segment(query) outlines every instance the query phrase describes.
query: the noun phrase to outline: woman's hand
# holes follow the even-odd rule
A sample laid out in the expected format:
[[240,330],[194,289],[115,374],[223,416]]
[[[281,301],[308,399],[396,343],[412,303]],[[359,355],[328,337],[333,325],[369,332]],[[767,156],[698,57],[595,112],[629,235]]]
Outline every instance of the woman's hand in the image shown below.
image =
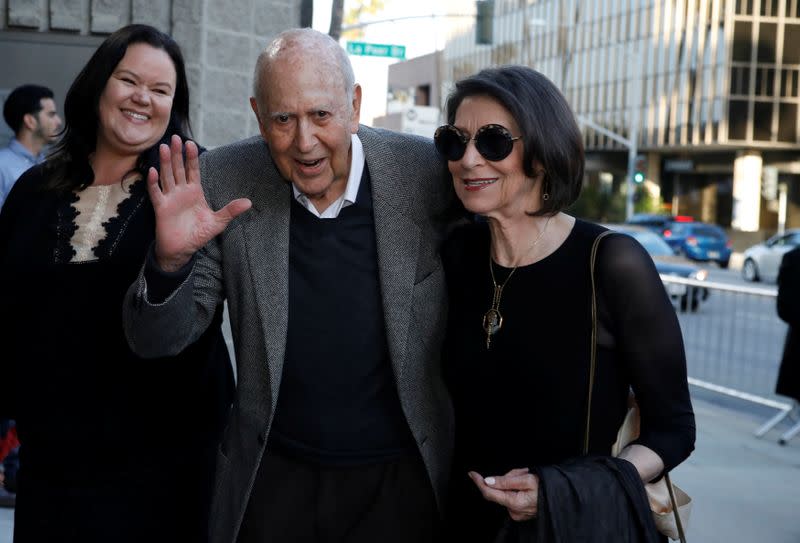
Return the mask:
[[186,144],[186,164],[184,168],[181,138],[174,134],[169,146],[162,144],[159,149],[161,175],[152,167],[148,173],[147,180],[148,191],[156,214],[156,234],[155,253],[158,264],[164,271],[176,271],[188,262],[194,253],[223,231],[229,222],[252,206],[250,200],[245,198],[234,200],[215,213],[207,204],[200,181],[199,154],[196,144],[188,140]]
[[483,477],[475,472],[468,472],[469,476],[474,482],[485,499],[506,507],[511,518],[516,521],[525,521],[537,516],[538,510],[538,477],[530,472],[528,468],[518,468],[510,471],[503,476]]
[[632,463],[636,468],[644,484],[649,482],[662,473],[665,467],[663,461],[660,456],[651,449],[643,445],[637,444],[627,445],[619,454],[618,458],[624,459]]

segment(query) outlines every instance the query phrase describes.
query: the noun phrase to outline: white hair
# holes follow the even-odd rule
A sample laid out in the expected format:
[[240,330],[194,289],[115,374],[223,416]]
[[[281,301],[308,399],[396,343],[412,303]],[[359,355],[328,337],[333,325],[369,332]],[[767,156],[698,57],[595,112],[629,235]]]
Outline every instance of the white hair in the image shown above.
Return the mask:
[[349,58],[343,48],[330,36],[310,28],[289,29],[276,36],[259,55],[255,67],[253,81],[253,94],[258,104],[263,104],[264,92],[264,75],[268,70],[270,64],[282,54],[299,50],[309,54],[316,59],[320,59],[321,63],[330,60],[337,64],[346,95],[348,103],[352,102],[355,83],[355,77]]

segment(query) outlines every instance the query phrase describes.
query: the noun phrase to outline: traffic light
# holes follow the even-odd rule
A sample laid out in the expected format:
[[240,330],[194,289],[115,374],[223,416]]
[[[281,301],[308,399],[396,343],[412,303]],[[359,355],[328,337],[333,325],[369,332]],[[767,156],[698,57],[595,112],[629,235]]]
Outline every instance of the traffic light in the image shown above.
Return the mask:
[[641,184],[645,181],[646,177],[646,157],[640,155],[636,157],[634,172],[633,178],[635,183]]
[[493,22],[494,0],[476,0],[476,44],[481,45],[491,45],[493,42]]

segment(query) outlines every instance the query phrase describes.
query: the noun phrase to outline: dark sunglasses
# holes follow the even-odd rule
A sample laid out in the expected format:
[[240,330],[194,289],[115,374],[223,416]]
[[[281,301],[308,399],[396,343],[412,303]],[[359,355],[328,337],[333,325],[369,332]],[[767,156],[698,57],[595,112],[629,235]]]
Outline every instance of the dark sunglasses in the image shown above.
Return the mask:
[[465,153],[469,141],[474,140],[477,151],[486,159],[490,161],[500,161],[506,158],[513,149],[514,141],[521,139],[521,136],[513,137],[508,129],[498,124],[488,124],[478,128],[473,139],[456,127],[451,125],[442,125],[435,131],[434,140],[437,151],[449,161],[456,161],[461,159]]

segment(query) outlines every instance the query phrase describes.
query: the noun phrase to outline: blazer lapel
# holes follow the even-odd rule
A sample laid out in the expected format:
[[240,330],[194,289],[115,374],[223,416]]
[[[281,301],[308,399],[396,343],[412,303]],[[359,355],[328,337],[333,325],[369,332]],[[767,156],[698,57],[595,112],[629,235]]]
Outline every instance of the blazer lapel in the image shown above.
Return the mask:
[[407,343],[412,311],[411,307],[420,239],[420,228],[405,212],[414,196],[401,191],[406,166],[377,133],[362,127],[357,134],[362,142],[372,183],[374,215],[380,280],[389,353],[396,380],[400,383],[408,349]]
[[267,155],[262,175],[257,179],[253,179],[251,190],[253,206],[248,222],[244,226],[248,265],[259,315],[267,352],[266,356],[270,380],[271,402],[274,411],[277,400],[284,359],[288,320],[288,269],[291,186],[279,175],[271,158]]

